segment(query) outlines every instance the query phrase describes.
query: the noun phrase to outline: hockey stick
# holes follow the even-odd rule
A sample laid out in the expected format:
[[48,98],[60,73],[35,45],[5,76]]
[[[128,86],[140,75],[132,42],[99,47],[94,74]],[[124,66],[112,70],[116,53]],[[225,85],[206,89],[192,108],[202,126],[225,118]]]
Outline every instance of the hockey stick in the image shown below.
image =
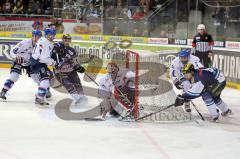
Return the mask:
[[174,106],[175,106],[175,104],[171,104],[171,105],[165,107],[157,111],[151,113],[143,116],[139,118],[135,119],[135,121],[138,121],[153,115],[168,109]]
[[198,109],[197,108],[195,104],[191,101],[191,103],[194,107],[197,112],[203,121],[205,121],[205,119]]
[[100,85],[89,75],[85,72],[84,74],[93,82],[98,86]]
[[[94,55],[91,55],[89,59],[85,61],[81,62],[81,64],[89,63],[93,61],[94,57]],[[80,64],[77,58],[76,61],[79,65]]]

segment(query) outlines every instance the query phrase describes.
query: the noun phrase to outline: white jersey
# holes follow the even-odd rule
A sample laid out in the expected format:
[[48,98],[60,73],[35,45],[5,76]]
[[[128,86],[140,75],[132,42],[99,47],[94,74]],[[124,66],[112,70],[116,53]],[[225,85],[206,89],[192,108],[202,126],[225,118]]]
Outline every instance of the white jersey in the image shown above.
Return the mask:
[[[181,61],[179,57],[176,57],[172,62],[170,66],[170,73],[169,71],[170,77],[173,82],[174,83],[181,79],[183,76],[182,71],[182,67],[183,69],[184,65]],[[188,63],[194,64],[193,65],[195,69],[201,68],[205,67],[200,63],[200,59],[197,57],[193,55],[190,55]]]
[[[114,88],[114,86],[118,87],[121,86],[125,86],[127,83],[129,78],[130,79],[135,77],[135,73],[131,71],[125,70],[120,70],[117,74],[117,76],[114,83],[113,82],[111,74],[107,74],[103,77],[100,79],[99,88],[101,90],[103,90],[109,92],[113,92]],[[132,85],[128,86],[131,87],[131,86]]]
[[49,40],[44,37],[43,37],[39,39],[37,43],[33,53],[32,56],[35,60],[39,60],[40,63],[44,63],[48,65],[52,65],[54,64],[54,60],[51,57],[51,55],[53,47],[53,43],[49,41]]
[[24,61],[22,65],[29,65],[29,60],[34,49],[34,45],[32,39],[30,38],[31,39],[27,39],[23,40],[13,47],[10,51],[10,56],[14,59],[15,59],[17,55],[22,57]]

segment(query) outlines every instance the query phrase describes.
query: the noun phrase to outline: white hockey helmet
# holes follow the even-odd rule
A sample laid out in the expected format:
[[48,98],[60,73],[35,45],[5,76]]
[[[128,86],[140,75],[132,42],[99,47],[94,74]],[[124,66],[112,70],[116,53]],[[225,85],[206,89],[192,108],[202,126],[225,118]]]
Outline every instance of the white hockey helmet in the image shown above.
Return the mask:
[[206,30],[206,28],[204,24],[199,24],[197,28],[199,30]]

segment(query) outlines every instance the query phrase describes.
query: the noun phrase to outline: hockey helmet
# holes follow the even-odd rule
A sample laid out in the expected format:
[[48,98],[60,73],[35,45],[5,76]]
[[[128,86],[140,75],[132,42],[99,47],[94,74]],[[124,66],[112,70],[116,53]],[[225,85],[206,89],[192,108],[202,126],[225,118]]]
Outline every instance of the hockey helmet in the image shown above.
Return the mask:
[[194,71],[194,67],[193,64],[189,63],[188,63],[185,65],[184,66],[182,69],[182,72],[183,74],[190,73],[193,71]]
[[66,39],[71,40],[72,38],[70,34],[64,34],[62,37],[62,39]]
[[32,37],[36,36],[41,37],[42,36],[42,32],[39,30],[33,30],[32,33]]
[[190,55],[190,51],[186,49],[182,50],[179,52],[179,57],[189,57]]
[[51,35],[55,36],[56,34],[56,30],[53,28],[47,28],[44,30],[45,36]]
[[190,51],[186,49],[183,50],[179,52],[179,56],[180,60],[184,65],[188,63],[190,55]]

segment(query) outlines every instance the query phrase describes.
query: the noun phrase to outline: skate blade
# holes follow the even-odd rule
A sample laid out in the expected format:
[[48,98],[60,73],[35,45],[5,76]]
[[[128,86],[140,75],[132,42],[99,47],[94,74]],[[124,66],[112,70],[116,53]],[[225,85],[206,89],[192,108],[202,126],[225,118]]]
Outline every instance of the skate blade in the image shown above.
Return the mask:
[[1,98],[0,97],[0,101],[5,102],[7,101],[7,99]]
[[105,121],[107,119],[100,117],[98,118],[85,118],[86,121]]
[[41,103],[35,103],[36,107],[41,108],[50,108],[50,107],[49,103],[39,104]]

